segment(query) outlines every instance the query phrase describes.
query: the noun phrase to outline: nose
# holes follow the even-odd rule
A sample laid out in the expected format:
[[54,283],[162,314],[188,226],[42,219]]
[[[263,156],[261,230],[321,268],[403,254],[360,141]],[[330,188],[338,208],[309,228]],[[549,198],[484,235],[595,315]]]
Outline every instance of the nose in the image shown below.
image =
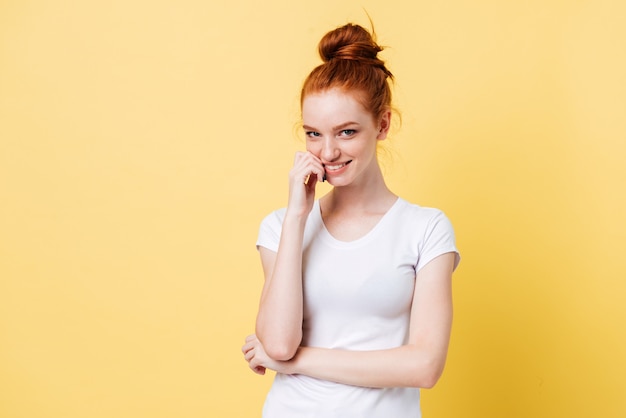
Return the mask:
[[340,151],[334,138],[330,137],[325,137],[322,144],[322,148],[319,156],[322,161],[331,162],[337,159],[340,155]]

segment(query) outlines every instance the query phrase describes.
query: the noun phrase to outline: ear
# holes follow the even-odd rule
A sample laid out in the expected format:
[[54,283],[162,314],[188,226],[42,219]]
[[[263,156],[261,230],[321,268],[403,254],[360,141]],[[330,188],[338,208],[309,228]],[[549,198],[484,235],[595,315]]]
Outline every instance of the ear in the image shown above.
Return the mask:
[[391,116],[391,112],[390,110],[386,110],[381,116],[379,120],[378,126],[379,128],[379,132],[377,136],[377,140],[383,140],[386,138],[390,128]]

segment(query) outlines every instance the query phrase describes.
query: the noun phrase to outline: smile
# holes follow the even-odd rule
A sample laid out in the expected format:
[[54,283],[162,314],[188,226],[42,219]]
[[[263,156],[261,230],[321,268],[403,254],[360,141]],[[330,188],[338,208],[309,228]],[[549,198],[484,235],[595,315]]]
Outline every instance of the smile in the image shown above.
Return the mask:
[[351,162],[351,160],[344,163],[334,165],[330,165],[326,164],[325,166],[326,170],[333,171],[339,170],[340,169],[344,167]]

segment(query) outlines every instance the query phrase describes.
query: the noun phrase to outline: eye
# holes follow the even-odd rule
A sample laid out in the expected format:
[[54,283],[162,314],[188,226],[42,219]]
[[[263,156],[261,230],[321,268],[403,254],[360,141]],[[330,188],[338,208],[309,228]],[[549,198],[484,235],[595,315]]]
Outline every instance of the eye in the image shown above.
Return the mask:
[[346,137],[350,137],[356,134],[356,130],[352,129],[345,129],[340,132],[340,135]]
[[315,138],[321,136],[319,132],[313,131],[306,131],[305,134],[306,137]]

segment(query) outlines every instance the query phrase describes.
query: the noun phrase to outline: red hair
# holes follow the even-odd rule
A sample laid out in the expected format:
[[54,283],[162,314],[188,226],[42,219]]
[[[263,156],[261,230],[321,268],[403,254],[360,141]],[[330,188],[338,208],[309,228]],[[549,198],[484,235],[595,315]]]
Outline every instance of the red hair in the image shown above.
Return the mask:
[[393,75],[386,67],[384,62],[376,56],[383,49],[375,42],[375,36],[359,25],[348,24],[329,32],[321,38],[318,48],[320,56],[324,62],[313,70],[305,80],[301,94],[301,105],[307,95],[326,91],[337,87],[345,92],[355,92],[357,99],[366,110],[370,112],[375,119],[380,118],[385,111],[391,110],[391,91],[388,79],[393,81]]

